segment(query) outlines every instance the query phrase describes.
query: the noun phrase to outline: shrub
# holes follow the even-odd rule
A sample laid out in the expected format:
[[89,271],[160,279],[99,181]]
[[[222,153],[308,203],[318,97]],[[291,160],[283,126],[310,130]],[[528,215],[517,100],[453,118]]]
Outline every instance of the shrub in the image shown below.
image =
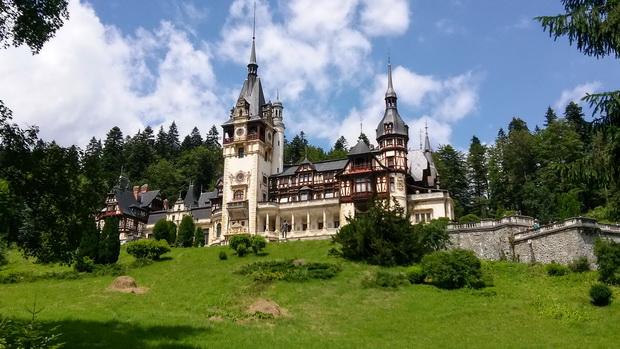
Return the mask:
[[334,277],[337,273],[341,271],[341,267],[335,264],[327,263],[299,263],[296,260],[288,259],[286,260],[279,260],[261,261],[247,264],[242,267],[238,272],[243,275],[247,275],[255,281],[269,281],[282,280],[294,282],[303,282],[312,279],[328,279]]
[[166,240],[142,239],[143,240],[133,241],[126,244],[127,248],[127,253],[133,256],[138,259],[147,259],[158,260],[162,255],[171,251],[168,243]]
[[604,284],[595,284],[591,286],[589,294],[592,304],[598,306],[605,306],[611,303],[613,296],[612,290],[608,286]]
[[449,240],[445,226],[439,223],[412,225],[410,219],[410,215],[396,203],[391,208],[387,200],[377,199],[371,199],[368,210],[364,213],[356,214],[355,218],[347,217],[347,225],[340,228],[337,234],[333,237],[332,242],[339,245],[339,249],[330,250],[330,254],[337,254],[346,259],[362,261],[371,264],[384,266],[409,265],[419,261],[423,255],[446,246]]
[[230,239],[230,248],[237,252],[238,257],[243,257],[249,252],[248,249],[252,244],[252,241],[249,235],[243,234],[239,234],[237,235],[233,235]]
[[406,276],[410,283],[415,284],[419,284],[424,283],[425,277],[426,276],[421,266],[410,266],[405,272]]
[[192,215],[185,215],[182,219],[178,229],[178,233],[177,240],[175,246],[182,247],[192,247],[196,228],[193,219]]
[[89,257],[85,256],[80,258],[78,257],[75,262],[74,267],[75,271],[79,272],[83,272],[90,273],[94,270],[95,266],[95,262]]
[[153,237],[157,240],[165,240],[173,244],[176,240],[176,225],[174,222],[165,220],[166,219],[160,219],[155,225],[153,229]]
[[461,223],[474,223],[479,222],[482,220],[477,215],[473,214],[469,214],[459,218],[458,222]]
[[421,263],[422,269],[431,283],[441,288],[452,289],[460,288],[467,286],[476,288],[485,287],[487,283],[483,278],[480,260],[476,256],[472,251],[460,249],[455,249],[449,252],[443,251],[438,251],[428,255],[423,258]]
[[252,240],[251,247],[255,255],[256,254],[257,254],[265,248],[267,243],[265,238],[263,236],[259,235],[254,235],[253,237],[252,235]]
[[8,250],[5,246],[3,241],[0,240],[0,266],[2,266],[8,264],[8,258],[7,256]]
[[200,227],[196,227],[195,229],[193,246],[195,247],[199,247],[204,246],[205,242],[205,235],[204,230]]
[[597,263],[599,267],[599,280],[604,283],[609,284],[620,284],[620,244],[610,240],[596,239],[595,244],[594,253],[597,258]]
[[568,267],[559,264],[554,262],[552,262],[546,266],[546,271],[547,275],[552,276],[563,276],[569,274],[570,270]]
[[362,280],[362,286],[367,287],[397,288],[400,286],[408,284],[409,282],[406,275],[404,273],[387,270],[379,270],[369,275]]
[[572,272],[577,273],[581,273],[585,272],[590,271],[590,262],[587,257],[583,256],[582,256],[569,264],[568,267]]
[[219,254],[219,259],[222,260],[227,260],[228,258],[228,256],[226,252],[224,251],[220,251]]

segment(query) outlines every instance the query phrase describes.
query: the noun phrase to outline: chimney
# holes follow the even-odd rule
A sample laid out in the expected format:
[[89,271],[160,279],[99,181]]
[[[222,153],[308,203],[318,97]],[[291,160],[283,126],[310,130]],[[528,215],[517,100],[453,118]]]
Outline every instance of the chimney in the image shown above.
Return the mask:
[[148,184],[143,184],[140,188],[140,192],[143,193],[149,192],[148,191]]
[[135,199],[138,200],[139,186],[133,186],[133,194]]

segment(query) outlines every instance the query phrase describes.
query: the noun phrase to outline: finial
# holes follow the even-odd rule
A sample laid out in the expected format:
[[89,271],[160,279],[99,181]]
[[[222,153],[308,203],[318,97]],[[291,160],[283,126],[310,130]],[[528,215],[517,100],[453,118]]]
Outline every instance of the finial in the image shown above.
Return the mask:
[[420,128],[419,132],[420,148],[421,151],[423,149],[423,145],[422,136],[423,132]]
[[[390,57],[388,55],[388,88],[385,95],[386,98],[392,97],[395,98],[396,96],[396,94],[394,90],[392,80],[391,61]],[[392,106],[395,107],[395,104]]]
[[364,117],[360,116],[360,137],[363,133],[363,118]]
[[253,15],[253,40],[255,39],[255,35],[256,21],[256,2],[254,2]]

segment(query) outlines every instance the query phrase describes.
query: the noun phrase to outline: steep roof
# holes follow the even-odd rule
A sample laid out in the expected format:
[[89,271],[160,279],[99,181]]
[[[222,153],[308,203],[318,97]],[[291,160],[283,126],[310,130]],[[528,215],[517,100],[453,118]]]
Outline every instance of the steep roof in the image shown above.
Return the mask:
[[[328,160],[320,162],[313,163],[315,170],[318,172],[334,171],[343,169],[346,165],[348,161],[347,157],[342,159]],[[272,177],[279,177],[295,175],[297,169],[298,169],[299,165],[292,165],[294,166],[285,167],[283,171],[280,173],[272,175]]]
[[[392,83],[391,63],[389,61],[388,66],[388,88],[385,95],[386,108],[384,116],[378,125],[376,131],[376,136],[377,140],[388,134],[394,134],[404,136],[408,138],[408,127],[400,116],[397,109],[397,96],[394,90]],[[391,124],[391,131],[386,131],[386,125]]]
[[372,151],[364,141],[360,139],[356,145],[350,149],[348,153],[347,154],[348,156],[372,153]]

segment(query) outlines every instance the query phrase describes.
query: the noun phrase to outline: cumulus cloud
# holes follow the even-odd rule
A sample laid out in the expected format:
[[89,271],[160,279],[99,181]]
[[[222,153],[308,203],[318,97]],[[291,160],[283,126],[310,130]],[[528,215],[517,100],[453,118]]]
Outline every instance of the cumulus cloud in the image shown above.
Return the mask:
[[[443,79],[437,77],[418,74],[402,66],[398,66],[393,69],[393,82],[398,98],[398,107],[399,113],[403,119],[409,126],[410,138],[409,147],[417,149],[419,141],[419,131],[424,129],[428,124],[428,131],[433,145],[448,143],[452,132],[452,124],[466,116],[477,112],[479,85],[482,78],[482,74],[471,72]],[[372,88],[363,93],[364,106],[361,110],[353,108],[343,122],[337,135],[332,135],[336,138],[343,134],[351,144],[359,136],[360,128],[356,126],[363,122],[363,131],[373,142],[375,138],[376,127],[383,117],[385,109],[384,99],[387,86],[387,74],[376,74]]]
[[[194,125],[204,126],[203,132],[207,131],[211,124],[222,122],[216,115],[224,113],[212,91],[216,82],[208,50],[195,48],[187,39],[186,34],[165,21],[156,31],[138,30],[133,37],[124,37],[115,27],[103,25],[90,6],[76,0],[69,3],[71,17],[53,40],[47,43],[39,55],[31,56],[25,47],[6,50],[0,56],[0,74],[3,78],[0,93],[6,105],[12,109],[17,123],[41,126],[40,136],[47,140],[55,140],[62,145],[76,144],[84,146],[93,135],[101,137],[113,126],[119,126],[127,136],[149,125],[155,128],[176,120],[181,134],[187,134]],[[205,115],[205,110],[210,110],[209,115]]]
[[577,86],[570,90],[563,90],[560,98],[556,101],[555,106],[556,110],[564,110],[566,105],[571,102],[580,103],[581,98],[585,96],[588,93],[594,93],[602,87],[602,83],[598,81],[594,81],[592,82],[588,82],[584,84]]
[[408,0],[363,0],[363,8],[361,14],[362,27],[364,32],[372,36],[383,35],[399,35],[405,33],[409,25],[409,20],[410,12]]

